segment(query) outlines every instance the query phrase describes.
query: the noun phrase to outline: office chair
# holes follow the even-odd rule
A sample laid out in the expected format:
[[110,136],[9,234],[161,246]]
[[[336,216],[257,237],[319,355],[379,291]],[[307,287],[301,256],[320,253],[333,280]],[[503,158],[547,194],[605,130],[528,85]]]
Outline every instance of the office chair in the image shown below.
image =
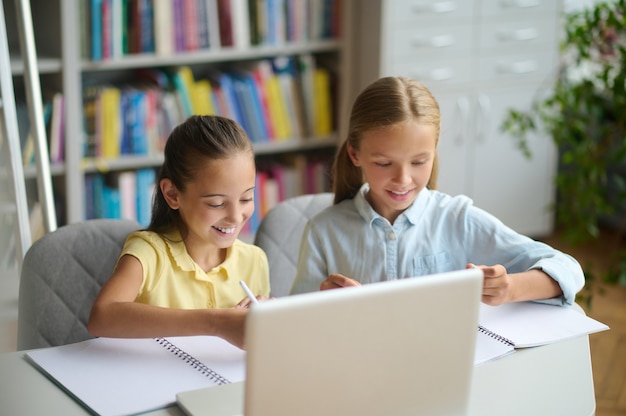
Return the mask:
[[18,307],[18,333],[17,346],[18,350],[60,345],[81,341],[93,337],[87,332],[86,325],[92,304],[102,285],[112,273],[126,236],[131,232],[140,228],[139,224],[132,220],[96,219],[63,226],[39,239],[29,249],[24,258],[20,281]]
[[296,273],[300,242],[304,228],[308,220],[323,209],[332,205],[333,193],[320,193],[303,195],[284,200],[269,211],[262,220],[256,233],[254,243],[266,252],[269,263],[270,274],[271,296],[278,297],[288,295]]

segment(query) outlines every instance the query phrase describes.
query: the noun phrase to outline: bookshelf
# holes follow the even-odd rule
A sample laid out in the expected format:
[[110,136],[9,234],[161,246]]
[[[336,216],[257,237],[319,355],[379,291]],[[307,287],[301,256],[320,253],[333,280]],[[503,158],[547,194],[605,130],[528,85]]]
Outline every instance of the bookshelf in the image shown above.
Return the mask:
[[[100,216],[101,212],[88,212],[89,178],[101,175],[112,177],[144,169],[157,169],[163,160],[160,152],[151,145],[149,151],[126,153],[114,150],[113,156],[95,152],[86,152],[85,140],[90,140],[85,121],[85,97],[90,89],[100,92],[105,85],[111,87],[124,97],[126,87],[139,90],[145,85],[147,73],[166,75],[167,84],[158,90],[160,100],[166,95],[175,99],[180,114],[169,127],[180,122],[181,94],[175,87],[176,72],[183,68],[192,74],[194,83],[207,80],[215,82],[209,75],[249,71],[264,62],[276,71],[277,62],[287,61],[301,70],[303,57],[312,60],[315,68],[325,71],[329,104],[325,131],[312,131],[305,127],[280,138],[267,135],[267,128],[255,131],[242,120],[238,120],[253,139],[260,167],[270,166],[300,167],[300,174],[307,172],[306,163],[309,158],[317,162],[324,157],[330,161],[338,140],[342,110],[345,106],[347,86],[342,82],[347,70],[347,12],[350,0],[279,0],[275,1],[245,0],[170,0],[166,1],[140,0],[32,0],[38,50],[43,58],[42,88],[45,100],[54,92],[62,93],[64,102],[62,159],[51,164],[60,225]],[[264,36],[251,37],[246,41],[234,41],[234,46],[222,45],[221,38],[204,47],[198,46],[188,49],[175,50],[175,46],[154,45],[150,50],[119,53],[115,36],[94,31],[90,7],[95,4],[102,11],[111,6],[100,23],[112,21],[108,27],[117,34],[120,29],[116,17],[122,4],[131,7],[167,4],[171,7],[186,7],[193,3],[193,7],[221,7],[224,3],[236,7],[247,6],[248,12],[236,16],[248,16],[247,20],[227,21],[242,30],[242,22],[247,21],[247,33],[253,33],[261,20],[275,28],[287,17],[277,11],[299,4],[305,5],[309,18],[298,18],[303,22],[289,27],[301,27],[303,36],[292,35],[292,40],[264,31]],[[210,30],[215,37],[215,24],[222,28],[222,21],[207,12],[202,16],[207,16],[208,29],[198,29],[202,34]],[[164,20],[159,20],[153,34],[153,43],[163,37]],[[304,81],[300,72],[293,77],[293,85],[302,93]],[[322,23],[330,17],[333,23],[330,32],[313,31],[311,27],[330,28]],[[101,33],[100,50],[94,54],[93,33]],[[250,24],[251,13],[255,8],[266,11]],[[35,167],[25,166],[26,177],[35,175]],[[301,97],[296,103],[304,113],[306,103]],[[164,13],[152,10],[153,22]],[[126,36],[130,36],[133,29],[129,25]],[[126,114],[127,106],[116,114]],[[312,191],[303,186],[299,192]],[[164,111],[155,116],[163,118]]]

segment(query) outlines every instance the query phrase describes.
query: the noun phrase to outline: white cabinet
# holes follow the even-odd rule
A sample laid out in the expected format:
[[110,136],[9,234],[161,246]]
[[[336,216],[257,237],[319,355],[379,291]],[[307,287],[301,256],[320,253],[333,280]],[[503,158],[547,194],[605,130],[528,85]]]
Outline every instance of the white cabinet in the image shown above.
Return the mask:
[[527,109],[535,96],[551,86],[558,67],[558,41],[561,5],[555,0],[412,0],[381,0],[371,2],[355,10],[354,65],[358,69],[352,85],[353,95],[379,76],[400,75],[417,79],[429,87],[440,104],[442,125],[439,149],[440,163],[438,189],[451,194],[464,193],[472,198],[476,205],[490,212],[519,232],[533,236],[545,235],[552,231],[554,194],[553,178],[556,168],[556,151],[548,137],[534,137],[529,141],[533,157],[527,160],[512,139],[499,130],[508,108]]

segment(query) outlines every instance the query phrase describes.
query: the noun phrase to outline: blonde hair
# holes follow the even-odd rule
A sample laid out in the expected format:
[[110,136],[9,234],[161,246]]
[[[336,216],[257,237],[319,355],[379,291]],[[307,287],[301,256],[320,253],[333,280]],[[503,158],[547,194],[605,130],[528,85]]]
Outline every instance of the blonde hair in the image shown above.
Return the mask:
[[[354,103],[351,112],[347,138],[338,149],[333,165],[333,181],[334,203],[338,203],[345,199],[350,199],[354,197],[364,182],[361,169],[353,164],[348,154],[347,147],[348,143],[355,149],[359,149],[361,140],[365,132],[383,128],[413,120],[420,123],[434,125],[436,133],[436,144],[439,140],[440,128],[440,113],[438,103],[427,88],[420,82],[404,77],[385,77],[379,79],[368,86],[359,94]],[[431,174],[427,187],[431,189],[436,189],[438,159],[436,153]]]

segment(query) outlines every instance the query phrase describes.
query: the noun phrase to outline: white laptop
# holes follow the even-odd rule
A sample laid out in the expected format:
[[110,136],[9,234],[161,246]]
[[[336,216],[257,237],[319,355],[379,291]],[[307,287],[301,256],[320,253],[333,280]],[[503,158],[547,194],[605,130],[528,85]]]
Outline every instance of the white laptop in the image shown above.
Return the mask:
[[182,410],[190,416],[264,416],[351,415],[368,416],[462,415],[466,413],[470,391],[483,275],[477,268],[452,272],[372,284],[356,287],[284,297],[253,306],[246,322],[246,378],[244,382],[178,393],[177,401]]

